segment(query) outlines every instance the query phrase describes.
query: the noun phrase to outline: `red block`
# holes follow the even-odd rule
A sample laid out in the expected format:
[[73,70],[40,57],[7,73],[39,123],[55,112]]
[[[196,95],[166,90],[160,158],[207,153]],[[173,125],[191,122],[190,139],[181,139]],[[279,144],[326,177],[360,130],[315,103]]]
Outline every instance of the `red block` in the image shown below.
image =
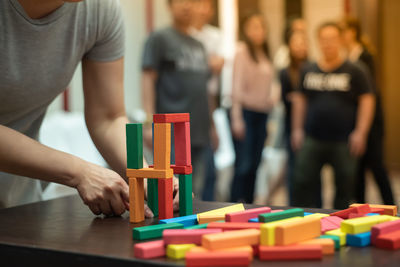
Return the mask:
[[378,236],[375,242],[375,246],[381,248],[385,249],[394,250],[400,249],[400,231],[397,231],[382,235],[380,235]]
[[190,127],[190,122],[183,122],[181,123],[174,123],[174,135],[175,157],[175,165],[178,166],[190,166],[191,164],[191,150]]
[[377,213],[381,215],[384,215],[385,214],[385,210],[381,208],[371,208],[371,213]]
[[223,266],[248,266],[250,263],[249,253],[245,251],[222,251],[200,252],[192,252],[188,251],[185,256],[186,260],[186,266],[188,267]]
[[329,216],[321,218],[321,233],[325,233],[327,231],[334,230],[340,228],[340,225],[343,220],[342,218],[335,216]]
[[321,245],[290,245],[288,246],[260,246],[260,250],[259,255],[260,260],[322,260],[322,249]]
[[166,245],[171,244],[192,244],[201,245],[202,236],[205,234],[209,234],[221,232],[223,231],[220,229],[167,229],[163,231],[163,238],[164,242]]
[[366,215],[367,214],[355,213],[350,213],[348,217],[348,219],[357,218],[361,217],[365,217]]
[[379,236],[388,234],[393,232],[400,231],[400,220],[395,220],[397,221],[390,221],[375,225],[371,228],[371,244],[373,244],[374,245],[376,241]]
[[185,122],[189,122],[190,120],[190,114],[188,113],[172,113],[170,114],[154,114],[153,117],[153,122],[156,123],[170,123]]
[[[181,166],[171,165],[170,168],[173,169],[173,173],[176,174],[191,174],[192,172],[192,168],[191,164],[190,166]],[[153,168],[155,166],[151,165],[150,164],[149,168]]]
[[164,219],[168,219],[173,217],[173,180],[172,178],[169,178],[165,179],[158,179],[158,196],[159,216],[159,220]]
[[363,204],[356,207],[353,207],[339,211],[329,214],[332,216],[336,216],[344,219],[348,219],[350,213],[353,213],[366,214],[371,212],[371,210],[368,204]]
[[259,247],[261,246],[257,245],[252,245],[253,251],[253,256],[258,256],[259,254],[259,250],[260,252]]
[[158,241],[153,241],[135,244],[134,247],[134,255],[136,258],[140,258],[147,259],[161,257],[165,256],[165,245],[163,240],[156,240]]
[[229,222],[210,222],[209,224],[208,222],[207,228],[212,229],[220,229],[223,231],[239,230],[246,229],[260,229],[260,227],[262,223],[255,223]]
[[260,208],[249,209],[247,210],[237,212],[229,213],[225,215],[225,221],[228,222],[242,222],[247,223],[249,219],[257,217],[260,214],[267,213],[271,212],[271,208],[267,207],[262,207]]

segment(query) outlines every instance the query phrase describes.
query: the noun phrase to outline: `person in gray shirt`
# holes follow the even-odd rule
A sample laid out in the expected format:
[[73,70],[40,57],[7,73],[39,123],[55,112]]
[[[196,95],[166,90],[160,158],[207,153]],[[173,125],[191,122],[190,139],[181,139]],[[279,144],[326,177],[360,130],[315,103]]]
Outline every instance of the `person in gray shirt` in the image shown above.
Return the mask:
[[[128,186],[124,179],[126,166],[125,125],[128,121],[125,113],[123,76],[124,52],[124,31],[122,15],[118,1],[110,0],[63,1],[59,0],[1,0],[0,6],[0,208],[9,207],[41,200],[40,180],[59,183],[76,188],[84,202],[94,214],[121,215],[129,206]],[[48,106],[69,84],[77,66],[82,61],[83,82],[85,101],[85,117],[87,126],[92,139],[112,170],[93,164],[71,155],[49,148],[37,142],[39,129]],[[152,216],[151,211],[146,208],[146,216]]]

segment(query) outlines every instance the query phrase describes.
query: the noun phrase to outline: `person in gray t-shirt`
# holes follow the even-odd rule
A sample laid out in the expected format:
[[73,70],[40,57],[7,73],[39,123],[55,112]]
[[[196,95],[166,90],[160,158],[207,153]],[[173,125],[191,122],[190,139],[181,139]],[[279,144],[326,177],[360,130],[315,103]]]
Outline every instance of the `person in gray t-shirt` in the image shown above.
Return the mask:
[[[205,49],[201,43],[190,36],[189,31],[192,21],[192,0],[170,0],[169,5],[174,25],[152,33],[145,44],[142,63],[142,82],[143,107],[149,118],[152,113],[190,113],[191,119],[191,141],[192,147],[193,185],[195,195],[201,195],[201,189],[204,177],[204,168],[205,152],[210,140],[209,134],[211,121],[208,102],[207,85],[208,81],[211,76]],[[145,142],[150,149],[152,144],[150,122],[144,131]]]
[[[110,0],[63,1],[59,0],[37,1],[33,5],[31,0],[0,0],[0,172],[0,208],[14,206],[40,200],[41,196],[39,181],[28,177],[62,184],[76,188],[84,202],[95,214],[120,215],[129,207],[128,186],[124,180],[126,167],[125,124],[129,122],[125,114],[123,82],[124,32],[122,16],[118,1]],[[74,156],[49,148],[37,142],[39,129],[48,106],[56,96],[67,87],[79,62],[82,61],[83,83],[85,99],[85,117],[87,126],[94,143],[113,170],[92,164]],[[151,212],[147,208],[146,213],[151,217]]]

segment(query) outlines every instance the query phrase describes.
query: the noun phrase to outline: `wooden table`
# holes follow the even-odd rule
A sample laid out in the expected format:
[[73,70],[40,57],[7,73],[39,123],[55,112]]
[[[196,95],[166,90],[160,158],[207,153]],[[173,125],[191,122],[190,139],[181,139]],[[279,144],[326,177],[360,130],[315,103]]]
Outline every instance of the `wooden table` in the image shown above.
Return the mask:
[[[148,219],[143,223],[134,225],[129,223],[129,217],[127,213],[120,217],[107,218],[101,217],[95,217],[83,203],[78,196],[72,196],[49,201],[36,203],[18,207],[0,210],[0,266],[49,266],[53,267],[68,266],[93,266],[97,267],[104,266],[183,266],[185,261],[175,261],[164,258],[152,260],[142,260],[134,258],[132,231],[132,227],[157,223],[157,220]],[[377,249],[372,247],[360,248],[343,247],[340,251],[336,252],[334,256],[324,256],[323,261],[281,262],[264,262],[255,259],[251,266],[353,266],[400,266],[400,251],[394,252]],[[194,201],[194,212],[205,211],[229,205],[225,203]],[[329,212],[329,210],[321,210],[305,209],[312,212]],[[246,205],[246,208],[257,207],[253,205]]]

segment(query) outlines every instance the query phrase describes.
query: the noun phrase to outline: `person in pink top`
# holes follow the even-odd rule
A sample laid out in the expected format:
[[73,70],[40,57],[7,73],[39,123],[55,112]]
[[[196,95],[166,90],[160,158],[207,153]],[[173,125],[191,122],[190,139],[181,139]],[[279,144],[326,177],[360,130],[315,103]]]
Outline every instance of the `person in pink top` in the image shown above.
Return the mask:
[[260,162],[265,140],[267,135],[266,128],[268,113],[277,101],[280,94],[273,87],[274,71],[269,56],[268,45],[266,37],[267,31],[265,23],[261,14],[255,13],[244,18],[241,27],[241,33],[243,42],[239,44],[236,53],[233,74],[232,103],[232,108],[230,113],[231,127],[236,157],[234,175],[232,184],[230,200],[233,202],[242,201],[248,203],[252,203],[257,169]]

